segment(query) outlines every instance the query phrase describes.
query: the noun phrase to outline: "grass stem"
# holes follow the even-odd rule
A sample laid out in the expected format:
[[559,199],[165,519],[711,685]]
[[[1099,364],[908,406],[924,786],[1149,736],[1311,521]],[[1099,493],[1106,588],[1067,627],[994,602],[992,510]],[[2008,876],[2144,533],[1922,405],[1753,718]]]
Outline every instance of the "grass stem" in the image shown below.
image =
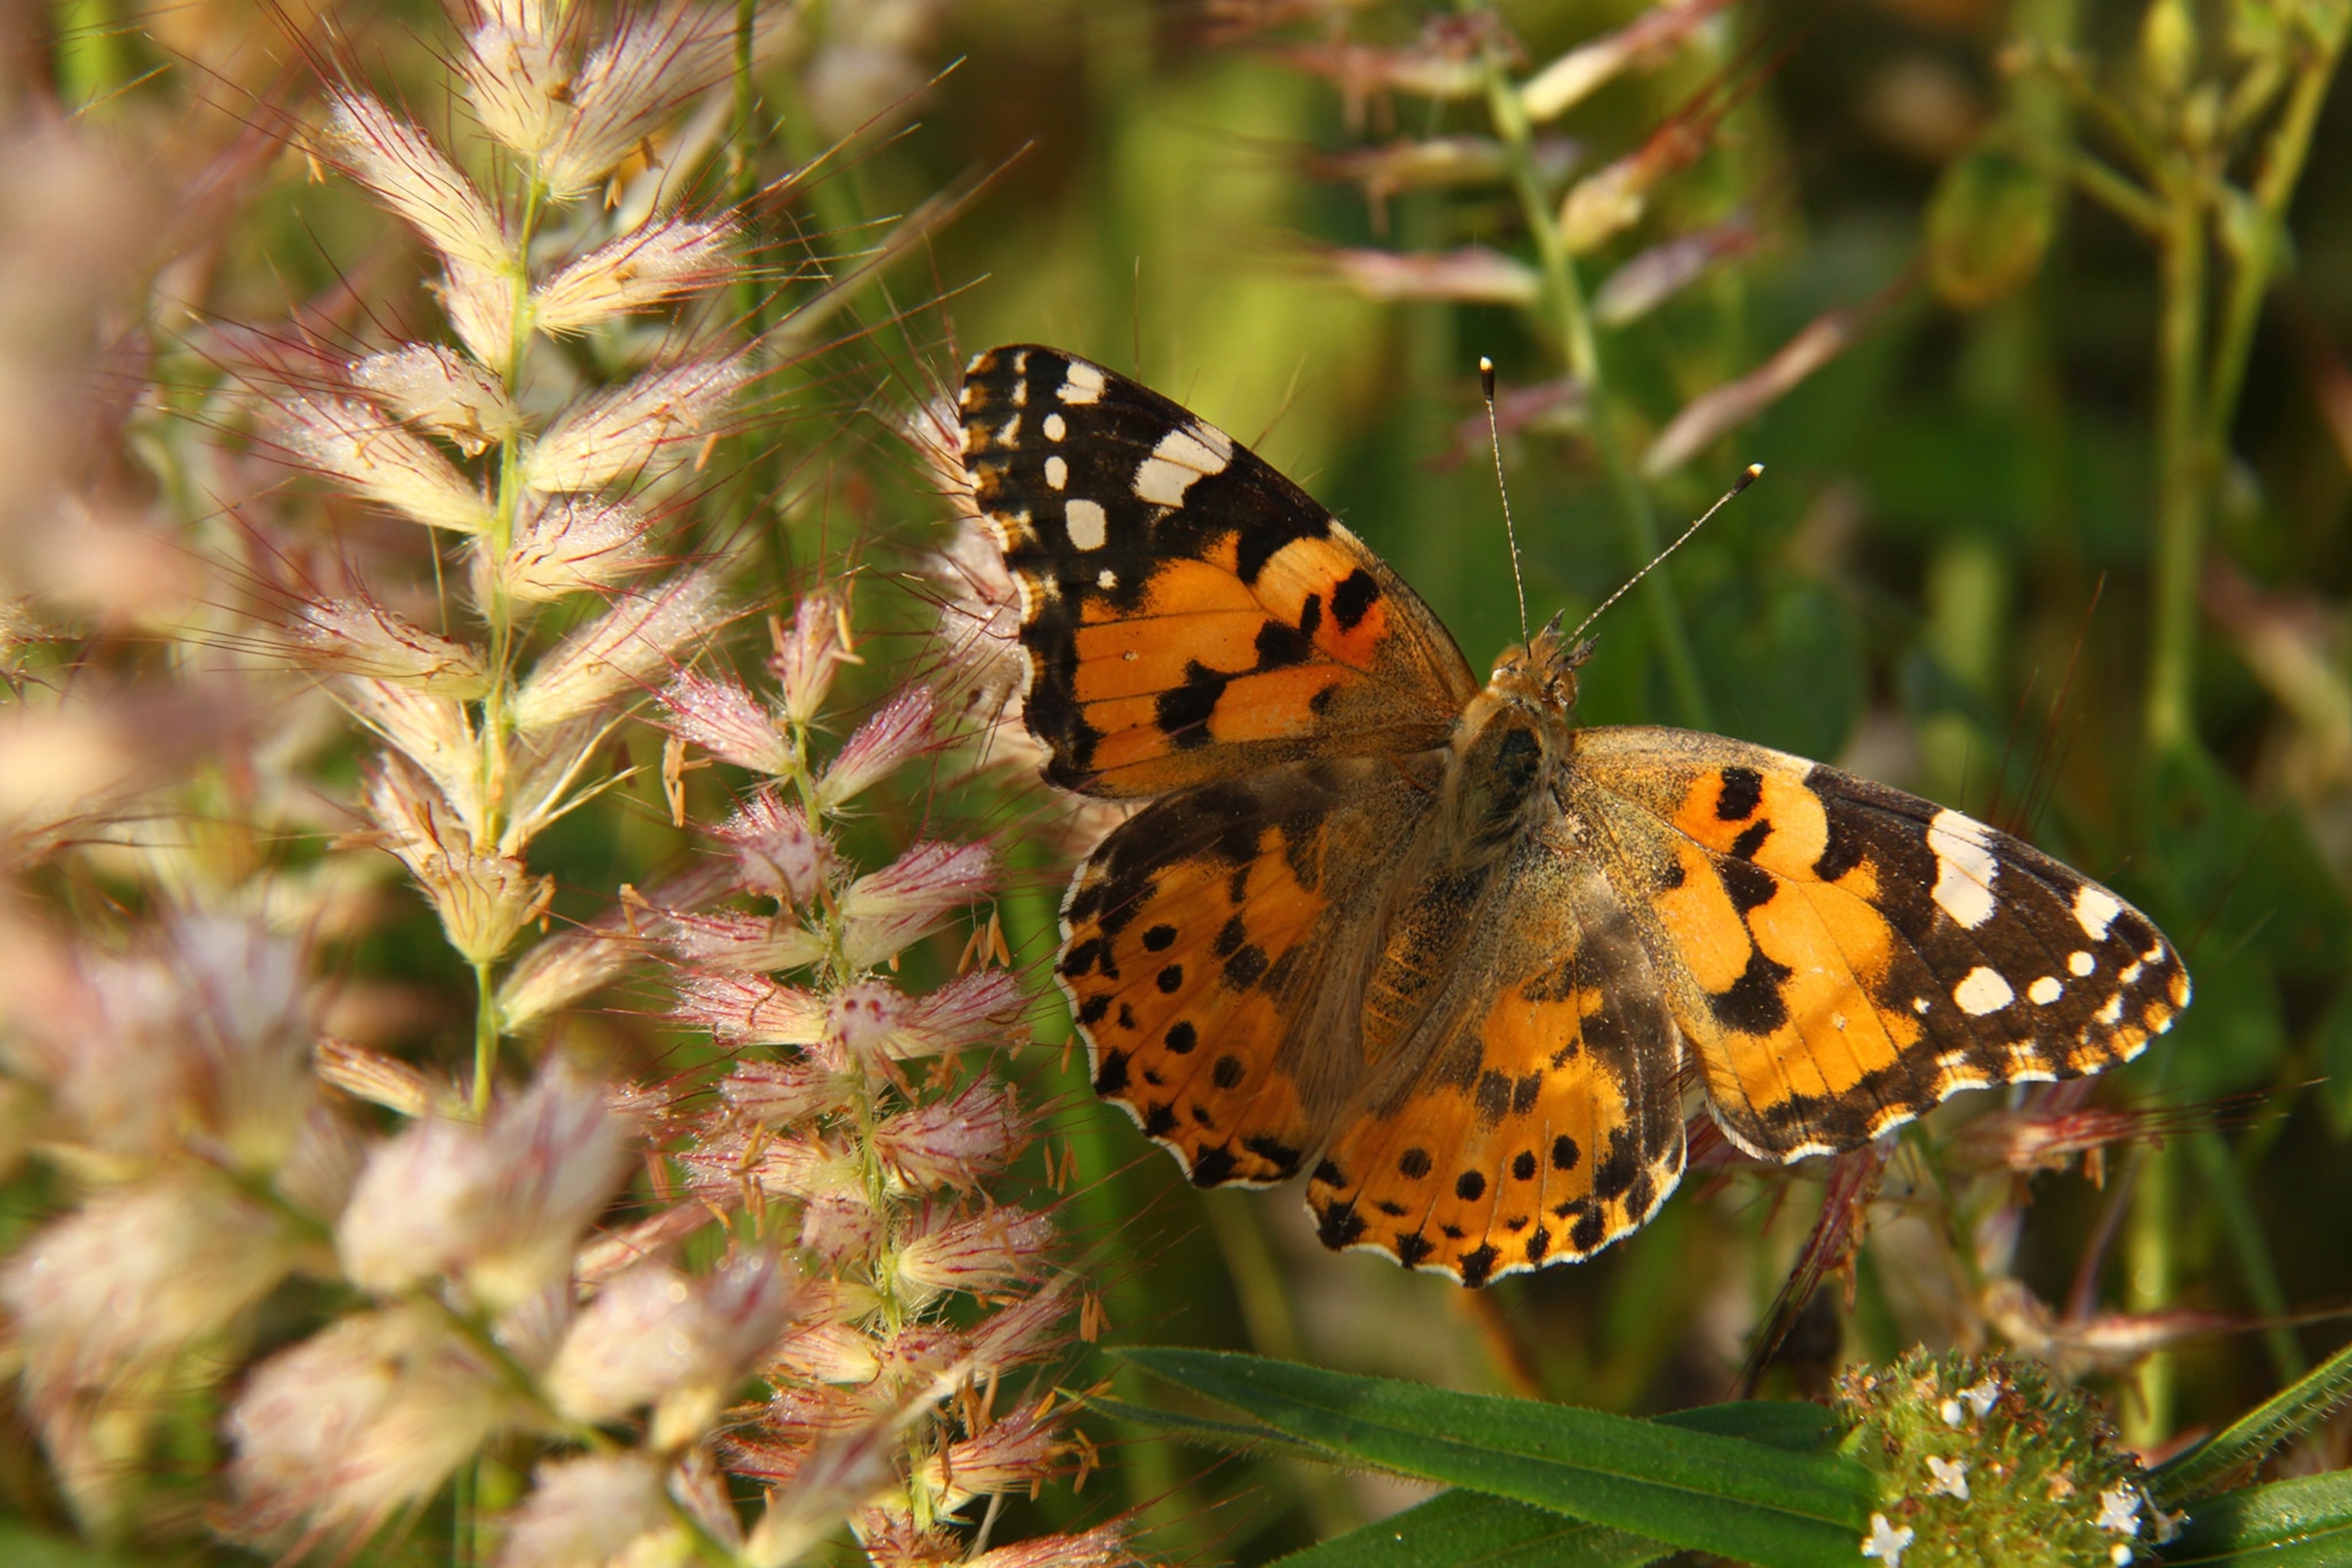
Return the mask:
[[2193,713],[2199,585],[2210,479],[2200,404],[2206,327],[2208,268],[2205,205],[2187,171],[2175,169],[2164,182],[2167,220],[2159,252],[2162,299],[2157,356],[2159,387],[2157,437],[2158,485],[2152,617],[2153,636],[2145,711],[2146,740],[2153,755],[2177,754],[2196,743]]
[[[1660,535],[1650,494],[1620,443],[1598,340],[1581,285],[1535,161],[1532,124],[1501,59],[1491,50],[1485,58],[1487,100],[1521,213],[1537,247],[1549,334],[1554,338],[1566,367],[1586,395],[1591,438],[1615,495],[1633,568],[1638,570],[1658,556]],[[1663,563],[1651,570],[1641,591],[1681,722],[1691,729],[1712,730],[1711,712],[1671,576]]]

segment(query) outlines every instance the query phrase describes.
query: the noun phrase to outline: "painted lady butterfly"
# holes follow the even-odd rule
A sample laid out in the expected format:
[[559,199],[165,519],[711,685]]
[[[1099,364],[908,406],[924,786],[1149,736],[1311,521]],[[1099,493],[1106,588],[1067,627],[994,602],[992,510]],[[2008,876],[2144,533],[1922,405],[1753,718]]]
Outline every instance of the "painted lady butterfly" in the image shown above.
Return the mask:
[[1206,1185],[1273,1184],[1308,1169],[1307,1202],[1328,1246],[1374,1250],[1468,1284],[1590,1255],[1647,1220],[1685,1165],[1684,1084],[1692,1067],[1726,1135],[1747,1152],[1778,1162],[1858,1147],[1964,1089],[2082,1076],[2134,1058],[2189,1002],[2189,977],[2168,942],[2137,910],[2029,846],[1951,810],[1795,757],[1709,733],[1573,724],[1579,648],[1549,628],[1503,654],[1483,689],[1444,626],[1402,581],[1323,508],[1247,449],[1170,401],[1100,366],[1042,346],[1004,346],[972,361],[961,396],[965,467],[1020,587],[1027,725],[1048,749],[1053,783],[1102,797],[1152,798],[1095,851],[1066,894],[1057,973],[1089,1049],[1095,1084]]

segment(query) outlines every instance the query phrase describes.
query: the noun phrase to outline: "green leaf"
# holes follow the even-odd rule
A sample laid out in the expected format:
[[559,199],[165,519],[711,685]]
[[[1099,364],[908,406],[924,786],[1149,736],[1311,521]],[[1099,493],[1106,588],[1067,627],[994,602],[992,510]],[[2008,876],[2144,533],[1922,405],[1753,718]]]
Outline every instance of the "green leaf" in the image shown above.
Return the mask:
[[[1772,1568],[1852,1567],[1874,1496],[1873,1480],[1859,1463],[1834,1455],[1795,1453],[1777,1445],[1571,1407],[1444,1391],[1237,1354],[1168,1348],[1123,1350],[1121,1356],[1157,1376],[1254,1415],[1281,1432],[1357,1463],[1491,1493],[1654,1539]],[[1766,1425],[1766,1419],[1744,1412],[1719,1419]]]
[[2275,1447],[2324,1420],[2352,1394],[2352,1345],[2347,1345],[2305,1376],[2250,1411],[2211,1438],[2160,1466],[2150,1477],[2151,1492],[2158,1501],[2171,1507],[2209,1494],[2235,1477],[2247,1473]]
[[1459,1489],[1443,1493],[1409,1510],[1280,1559],[1280,1568],[1642,1568],[1674,1551],[1667,1544],[1565,1517],[1556,1512]]
[[2337,1471],[2248,1488],[2199,1502],[2178,1540],[2160,1550],[2168,1568],[2187,1564],[2227,1564],[2265,1568],[2338,1568],[2352,1562],[2352,1471]]
[[1083,1394],[1086,1406],[1107,1416],[1142,1426],[1157,1428],[1178,1439],[1233,1452],[1267,1453],[1328,1465],[1349,1464],[1348,1457],[1331,1449],[1297,1440],[1291,1436],[1262,1424],[1216,1420],[1202,1416],[1136,1405],[1110,1395]]
[[1650,1419],[1655,1424],[1752,1441],[1800,1453],[1825,1452],[1835,1447],[1847,1431],[1844,1424],[1830,1410],[1819,1405],[1787,1401],[1748,1401],[1698,1407],[1664,1414]]

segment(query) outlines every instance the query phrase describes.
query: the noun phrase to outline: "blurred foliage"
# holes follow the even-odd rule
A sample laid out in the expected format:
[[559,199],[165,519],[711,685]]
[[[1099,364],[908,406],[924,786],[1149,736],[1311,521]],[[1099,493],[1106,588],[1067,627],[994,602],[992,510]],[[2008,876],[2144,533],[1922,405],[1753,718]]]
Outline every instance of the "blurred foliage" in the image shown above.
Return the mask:
[[[2098,1312],[2202,1317],[2088,1365],[2131,1439],[2156,1453],[2220,1427],[2341,1341],[2352,1266],[2352,99],[2296,87],[2299,28],[2343,28],[2332,4],[2077,0],[1739,0],[1561,117],[1570,179],[1605,168],[1671,124],[1706,125],[1636,222],[1568,260],[1584,295],[1658,242],[1739,224],[1753,239],[1642,316],[1587,328],[1608,378],[1504,440],[1531,616],[1590,611],[1751,459],[1769,473],[1604,620],[1582,685],[1589,722],[1699,721],[1928,795],[2023,833],[2138,900],[2185,948],[2199,997],[2174,1032],[2095,1093],[2181,1135],[2123,1142],[2099,1169],[1970,1179],[1940,1157],[1954,1131],[2004,1096],[1965,1095],[1906,1139],[1857,1252],[1799,1319],[1764,1391],[1815,1392],[1839,1363],[2016,1336],[1971,1294],[1985,1255],[2081,1329]],[[962,354],[1006,340],[1053,342],[1135,374],[1259,448],[1400,567],[1480,662],[1517,631],[1474,366],[1491,354],[1508,396],[1580,369],[1559,316],[1508,301],[1367,297],[1334,258],[1486,247],[1537,268],[1524,202],[1496,180],[1366,192],[1318,163],[1351,149],[1495,132],[1482,98],[1441,100],[1305,69],[1315,49],[1426,47],[1440,23],[1534,68],[1641,15],[1624,0],[1524,0],[1495,7],[1066,0],[835,0],[759,11],[791,45],[761,57],[745,190],[834,150],[790,203],[760,209],[782,270],[798,233],[849,251],[943,193],[962,205],[835,318],[843,342],[776,404],[835,425],[820,466],[772,472],[755,431],[715,469],[769,554],[775,601],[820,551],[856,554],[888,595],[945,510],[877,421],[953,384]],[[1058,1015],[1040,1017],[1033,1083],[1074,1166],[1066,1211],[1103,1284],[1110,1339],[1223,1347],[1641,1415],[1727,1398],[1819,1205],[1818,1172],[1694,1173],[1657,1222],[1596,1260],[1470,1292],[1316,1246],[1294,1193],[1198,1194],[1082,1081]],[[53,0],[23,93],[118,140],[195,216],[150,263],[161,345],[207,320],[352,313],[384,271],[385,229],[255,125],[307,97],[327,24],[310,4]],[[1426,1494],[1270,1457],[1225,1462],[1104,1429],[1108,1489],[1034,1505],[1041,1524],[1137,1510],[1168,1556],[1265,1561]],[[439,1061],[464,1050],[463,992],[394,927],[348,955],[392,1042]],[[570,890],[647,879],[681,849],[651,791],[549,836],[535,864]],[[334,7],[335,49],[436,112],[443,17],[425,0]],[[1695,398],[1748,375],[1824,320],[1840,334],[1820,363],[1653,478],[1637,459]],[[1005,822],[1032,888],[1002,911],[1021,957],[1043,965],[1064,866],[1020,837],[1036,801],[956,803]],[[48,1529],[62,1517],[18,1426],[0,1444],[4,1506]],[[2286,1475],[2343,1467],[2352,1427],[2339,1417],[2276,1460]],[[624,1061],[653,1050],[644,1021],[616,1011],[575,1025]],[[2277,128],[2302,112],[2309,147],[2266,213]],[[164,500],[194,518],[223,500],[186,475]],[[438,1521],[391,1552],[420,1562],[446,1550]]]

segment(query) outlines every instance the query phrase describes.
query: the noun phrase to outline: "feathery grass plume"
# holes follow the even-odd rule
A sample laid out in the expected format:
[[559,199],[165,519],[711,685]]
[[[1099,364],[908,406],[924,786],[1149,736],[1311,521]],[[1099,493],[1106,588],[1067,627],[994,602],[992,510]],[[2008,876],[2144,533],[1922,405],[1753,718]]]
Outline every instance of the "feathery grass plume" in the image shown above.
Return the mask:
[[[993,847],[932,831],[868,862],[845,823],[890,820],[909,771],[965,740],[936,690],[902,679],[854,725],[835,726],[845,674],[861,666],[845,584],[813,583],[777,633],[765,689],[686,667],[736,604],[725,558],[665,568],[660,540],[697,509],[693,469],[743,409],[757,350],[709,326],[696,301],[745,278],[743,216],[631,198],[592,210],[717,74],[732,40],[721,11],[687,5],[624,13],[602,37],[583,16],[521,1],[478,7],[458,72],[496,157],[478,160],[358,85],[337,84],[317,149],[430,247],[448,342],[409,336],[332,363],[247,377],[275,453],[456,554],[436,622],[365,559],[295,595],[284,647],[379,743],[358,791],[373,844],[403,867],[478,988],[471,1079],[450,1082],[346,1039],[320,1046],[319,1077],[400,1120],[356,1151],[306,1256],[345,1293],[345,1310],[252,1371],[228,1412],[230,1529],[247,1540],[294,1546],[366,1534],[463,1478],[488,1444],[535,1459],[534,1485],[509,1517],[502,1561],[523,1565],[677,1555],[779,1568],[846,1526],[876,1563],[933,1560],[971,1547],[982,1503],[1090,1467],[1092,1451],[1042,1389],[997,1414],[1001,1380],[1062,1351],[1081,1289],[1058,1264],[1053,1215],[991,1195],[1033,1133],[992,1056],[1021,1041],[1024,995],[981,924],[955,978],[922,987],[934,933],[971,921],[998,886]],[[682,816],[698,751],[754,775],[730,813],[704,826],[707,860],[562,935],[545,935],[554,885],[532,862],[541,834],[613,780],[603,758],[648,696],[672,734],[664,780]],[[613,1083],[551,1051],[526,1088],[499,1068],[505,1044],[615,976],[667,956],[677,1022],[744,1054],[719,1082]],[[1119,1532],[1106,1529],[1024,1547],[1039,1563],[1127,1561]],[[652,1199],[628,1224],[595,1233],[644,1161]],[[769,1490],[751,1520],[730,1504],[728,1470]],[[719,1219],[717,1245],[680,1249]]]
[[0,1055],[26,1139],[64,1175],[79,1205],[30,1232],[0,1264],[0,1294],[19,1362],[20,1392],[59,1485],[86,1528],[103,1533],[126,1526],[153,1442],[184,1399],[218,1386],[259,1304],[292,1272],[322,1272],[324,1226],[342,1203],[354,1170],[348,1133],[321,1106],[306,1064],[322,999],[299,945],[270,935],[254,921],[191,914],[169,918],[110,953],[12,918],[8,921]]
[[[478,123],[504,151],[485,160],[353,80],[332,84],[311,150],[425,242],[448,340],[404,331],[327,362],[291,334],[219,332],[269,458],[418,531],[441,605],[362,552],[329,565],[299,533],[269,538],[281,624],[234,643],[295,664],[373,741],[357,795],[369,827],[327,851],[337,865],[389,850],[478,988],[472,1074],[455,1081],[328,1033],[310,948],[215,916],[175,916],[104,956],[1,911],[10,980],[0,1046],[10,1142],[34,1138],[79,1200],[0,1261],[23,1397],[68,1499],[93,1530],[119,1525],[163,1425],[215,1406],[227,1449],[210,1517],[236,1537],[294,1551],[356,1539],[425,1504],[497,1442],[540,1462],[501,1556],[517,1564],[651,1559],[681,1553],[776,1568],[851,1521],[877,1547],[948,1539],[948,1515],[982,1493],[1028,1489],[1085,1450],[1036,1405],[996,1439],[978,1385],[1058,1349],[1074,1290],[1050,1263],[1051,1220],[982,1195],[1029,1137],[1010,1088],[957,1065],[1015,1038],[1022,995],[1001,970],[908,993],[870,973],[988,893],[990,850],[927,839],[869,870],[835,850],[833,825],[944,742],[928,690],[910,686],[812,772],[812,730],[852,651],[845,598],[822,587],[777,657],[784,690],[768,706],[680,667],[733,613],[727,561],[668,565],[662,542],[698,505],[690,463],[739,416],[756,370],[698,302],[746,279],[741,213],[683,211],[674,190],[596,209],[581,197],[665,185],[666,132],[719,77],[735,39],[725,9],[683,4],[625,12],[610,26],[530,0],[482,4],[459,66]],[[630,709],[671,682],[674,709],[704,715],[686,734],[771,778],[719,836],[728,853],[548,939],[552,879],[531,864],[543,830],[614,780],[602,759]],[[741,1006],[744,1026],[825,1064],[796,1094],[786,1060],[747,1068],[740,1095],[613,1082],[550,1051],[526,1088],[500,1070],[501,1044],[660,950],[713,958],[697,995],[764,984],[763,968],[817,965],[805,1008]],[[873,1346],[875,1387],[803,1386],[781,1347],[813,1324]],[[716,1458],[764,1444],[776,1500],[747,1531]],[[594,1234],[644,1160],[667,1157],[649,1212]],[[252,1325],[272,1301],[278,1350],[240,1373]],[[362,1138],[326,1087],[397,1119]],[[678,1247],[719,1216],[737,1226],[689,1268]],[[1029,1304],[951,1329],[948,1301]],[[1113,1532],[1093,1531],[1060,1556],[1119,1561]],[[981,1489],[939,1468],[970,1444]],[[93,798],[79,785],[39,823],[62,823]],[[730,1405],[755,1373],[764,1379],[751,1421]],[[766,914],[709,908],[722,895],[765,899]]]
[[[729,31],[699,6],[625,13],[601,38],[535,5],[483,6],[461,61],[463,80],[482,127],[507,150],[496,188],[478,186],[447,149],[398,109],[348,80],[331,88],[321,153],[424,238],[442,262],[439,299],[457,342],[403,342],[355,358],[325,385],[277,395],[268,424],[288,458],[400,518],[467,536],[460,608],[444,632],[427,633],[389,609],[365,586],[303,606],[295,650],[387,746],[365,795],[377,831],[431,900],[479,991],[473,1101],[478,1115],[492,1104],[502,1020],[495,970],[545,915],[551,885],[527,868],[531,841],[605,783],[590,763],[622,716],[731,615],[727,565],[716,561],[656,581],[655,520],[678,465],[739,404],[751,377],[745,350],[705,331],[675,326],[652,363],[629,364],[651,339],[614,338],[625,374],[610,387],[583,384],[550,345],[551,338],[608,330],[731,285],[741,270],[731,216],[688,216],[656,201],[615,217],[565,210],[709,88]],[[569,604],[593,595],[610,601],[604,614],[581,619]],[[553,640],[541,628],[561,612],[572,629]]]
[[[1062,1351],[1080,1290],[1059,1263],[1052,1214],[992,1199],[987,1189],[1032,1138],[1030,1121],[992,1058],[1023,1037],[1024,993],[1011,971],[992,965],[985,921],[966,942],[961,973],[924,991],[898,977],[903,954],[942,926],[972,917],[1000,886],[997,857],[988,843],[919,838],[886,865],[866,871],[845,851],[838,826],[921,758],[972,737],[949,729],[930,687],[901,682],[826,759],[819,741],[837,673],[861,659],[840,597],[821,589],[803,596],[791,626],[778,628],[768,697],[733,680],[682,671],[661,694],[664,721],[675,735],[766,777],[709,836],[731,869],[730,908],[673,910],[669,937],[681,968],[677,1016],[745,1049],[677,1152],[694,1201],[747,1215],[797,1252],[803,1282],[791,1331],[768,1352],[769,1404],[731,1426],[718,1451],[726,1468],[772,1488],[768,1513],[748,1536],[748,1555],[800,1549],[823,1532],[825,1489],[855,1503],[840,1510],[874,1564],[940,1561],[969,1550],[970,1507],[1085,1470],[1090,1451],[1049,1395],[994,1413],[999,1379]],[[1131,1562],[1115,1531],[1025,1543],[1039,1561]]]

